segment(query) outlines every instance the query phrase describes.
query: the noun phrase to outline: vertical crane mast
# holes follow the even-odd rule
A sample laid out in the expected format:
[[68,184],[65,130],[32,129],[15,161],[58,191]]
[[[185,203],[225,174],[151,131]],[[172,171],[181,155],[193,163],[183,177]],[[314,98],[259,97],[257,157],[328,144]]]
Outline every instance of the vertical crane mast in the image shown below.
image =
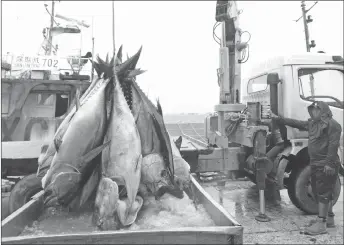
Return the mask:
[[220,90],[220,95],[219,104],[214,107],[218,114],[218,131],[220,139],[218,143],[221,142],[221,147],[228,148],[228,140],[225,134],[224,114],[228,112],[241,112],[246,106],[240,103],[240,95],[241,73],[240,60],[241,50],[245,48],[246,44],[241,44],[241,31],[238,25],[238,11],[236,1],[217,1],[216,10],[216,21],[221,23],[222,27],[222,31],[220,47],[220,67],[218,70],[218,74]]
[[51,21],[50,26],[48,40],[48,48],[46,52],[46,55],[51,55],[53,43],[52,45],[52,30],[54,26],[54,19],[55,3],[56,2],[52,1],[51,18],[50,23]]
[[240,30],[238,27],[238,13],[237,6],[235,1],[218,1],[217,7],[217,11],[216,20],[221,23],[222,30],[222,34],[220,52],[220,89],[221,87],[220,96],[220,104],[239,103],[239,94],[240,87],[236,86],[240,81],[240,65],[238,61],[240,52],[237,47],[240,42]]

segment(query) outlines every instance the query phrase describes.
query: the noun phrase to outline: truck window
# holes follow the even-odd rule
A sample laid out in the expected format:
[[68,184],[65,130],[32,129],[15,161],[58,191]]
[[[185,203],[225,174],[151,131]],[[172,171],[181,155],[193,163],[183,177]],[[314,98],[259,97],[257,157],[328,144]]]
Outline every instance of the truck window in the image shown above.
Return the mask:
[[[318,68],[306,68],[302,69],[298,69],[298,73],[299,89],[300,97],[305,100],[312,101],[317,100],[326,102],[328,105],[343,108],[343,71],[334,69]],[[330,97],[333,97],[341,101],[341,105],[337,101]],[[313,95],[315,97],[309,97]]]
[[54,94],[48,93],[37,93],[37,104],[41,106],[43,105],[44,106],[50,106],[54,105]]
[[54,117],[59,117],[63,115],[67,112],[69,105],[69,94],[67,93],[57,92],[57,91],[52,93],[50,92],[34,92],[35,97],[36,95],[37,101],[37,106],[41,107],[42,108],[44,107],[53,109],[55,106],[55,110]]
[[59,117],[63,115],[67,112],[69,105],[69,94],[65,94],[59,93],[60,94],[56,94],[56,104],[55,117]]
[[267,81],[267,74],[264,74],[264,75],[250,79],[248,82],[247,89],[247,93],[250,94],[266,90],[268,86]]

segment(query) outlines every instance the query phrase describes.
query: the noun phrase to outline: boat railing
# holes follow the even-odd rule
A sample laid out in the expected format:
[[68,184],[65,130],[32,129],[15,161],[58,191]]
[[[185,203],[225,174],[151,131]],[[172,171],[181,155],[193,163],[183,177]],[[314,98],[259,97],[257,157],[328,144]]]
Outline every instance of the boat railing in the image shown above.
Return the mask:
[[79,56],[69,56],[65,57],[55,56],[29,55],[22,55],[6,54],[2,56],[2,78],[13,79],[19,79],[24,77],[31,71],[50,71],[51,77],[55,77],[54,81],[55,80],[59,80],[58,78],[60,74],[65,75],[73,75],[71,74],[86,75],[92,78],[92,63],[89,58],[83,58]]

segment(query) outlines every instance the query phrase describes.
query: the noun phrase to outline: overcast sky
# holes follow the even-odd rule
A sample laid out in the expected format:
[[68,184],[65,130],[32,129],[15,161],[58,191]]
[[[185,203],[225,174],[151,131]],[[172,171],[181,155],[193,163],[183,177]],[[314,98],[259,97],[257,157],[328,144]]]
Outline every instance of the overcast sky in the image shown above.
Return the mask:
[[[213,40],[212,29],[215,22],[215,13],[216,1],[115,1],[115,35],[116,50],[123,43],[124,54],[133,55],[142,44],[143,48],[138,67],[148,71],[137,78],[138,83],[153,101],[159,96],[165,113],[172,113],[193,112],[197,113],[212,112],[219,97],[216,70],[219,65],[219,45]],[[242,66],[243,77],[256,63],[273,56],[305,52],[305,44],[302,20],[295,22],[301,15],[300,1],[238,1],[238,7],[243,10],[239,20],[241,30],[251,32],[249,61]],[[42,29],[49,26],[50,18],[44,7],[45,2],[51,10],[51,1],[14,1],[2,2],[2,53],[11,52],[18,54],[36,54],[43,40]],[[93,26],[87,29],[83,28],[82,43],[82,54],[92,50],[92,30],[95,41],[95,53],[103,57],[108,52],[112,53],[112,32],[111,1],[62,1],[56,3],[56,13],[88,22],[91,25],[93,16]],[[317,46],[311,52],[322,50],[329,54],[343,55],[343,1],[320,1],[309,13],[315,20],[309,24],[310,38],[315,40]],[[61,35],[54,40],[59,44],[61,54],[68,54],[79,47],[80,40],[79,36]],[[306,1],[307,8],[313,5],[314,1]],[[220,27],[217,32],[220,36]]]

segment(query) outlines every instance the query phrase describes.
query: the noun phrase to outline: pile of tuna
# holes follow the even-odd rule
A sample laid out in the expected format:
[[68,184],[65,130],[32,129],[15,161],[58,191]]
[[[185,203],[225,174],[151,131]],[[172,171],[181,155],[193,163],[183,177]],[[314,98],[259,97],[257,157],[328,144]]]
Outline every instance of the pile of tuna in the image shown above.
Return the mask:
[[133,56],[122,63],[122,46],[116,55],[110,61],[107,56],[105,61],[99,58],[93,63],[98,76],[94,79],[83,95],[77,94],[73,104],[57,131],[50,145],[42,148],[42,156],[39,161],[38,177],[42,177],[42,184],[44,191],[44,207],[62,206],[67,207],[71,210],[78,210],[88,201],[94,201],[93,223],[102,230],[117,229],[134,223],[146,197],[154,195],[157,200],[165,193],[169,193],[179,198],[183,197],[184,191],[190,196],[190,167],[181,156],[178,147],[181,143],[181,138],[175,142],[170,138],[163,121],[162,110],[158,100],[156,106],[149,100],[136,83],[136,76],[144,72],[136,67],[142,48]]

